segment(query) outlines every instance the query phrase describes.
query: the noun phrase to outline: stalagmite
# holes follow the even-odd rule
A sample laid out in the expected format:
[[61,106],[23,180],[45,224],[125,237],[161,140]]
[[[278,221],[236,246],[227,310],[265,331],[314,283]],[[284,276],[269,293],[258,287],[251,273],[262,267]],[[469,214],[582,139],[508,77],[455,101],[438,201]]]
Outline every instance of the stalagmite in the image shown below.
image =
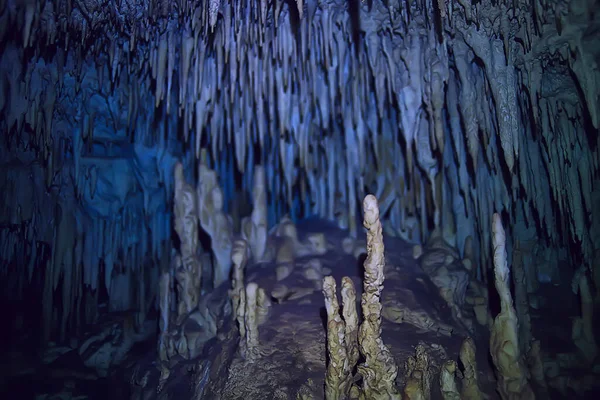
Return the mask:
[[451,360],[447,360],[442,366],[440,374],[440,388],[443,400],[461,400],[461,397],[457,387],[456,380],[456,374],[457,366],[455,361]]
[[[192,187],[185,180],[183,173],[183,167],[181,163],[177,163],[174,170],[175,190],[174,207],[175,229],[180,239],[180,247],[182,267],[185,275],[185,286],[192,285],[186,288],[188,305],[187,303],[186,307],[189,313],[197,304],[197,297],[200,291],[201,277],[202,269],[197,255],[198,247],[198,237],[197,222],[198,218],[196,194]],[[179,275],[183,280],[183,275]]]
[[248,259],[248,249],[246,241],[242,239],[237,239],[232,246],[231,258],[233,265],[232,288],[230,292],[230,296],[232,301],[233,317],[237,322],[241,337],[245,338],[245,318],[246,298],[244,280],[244,272]]
[[196,189],[197,197],[198,219],[201,226],[211,238],[211,245],[215,260],[213,275],[213,286],[217,287],[229,278],[230,273],[233,235],[233,222],[232,218],[224,213],[224,196],[222,190],[218,185],[216,172],[208,168],[204,163],[200,163],[198,171],[198,184]]
[[342,312],[345,324],[345,339],[348,361],[350,368],[354,368],[359,359],[358,338],[358,317],[356,307],[356,291],[353,281],[348,277],[342,277],[342,287],[341,291],[343,308]]
[[520,349],[518,333],[518,322],[510,291],[509,271],[507,261],[506,248],[506,238],[500,215],[494,213],[492,223],[492,238],[494,253],[494,262],[495,284],[501,303],[501,311],[496,317],[491,331],[490,350],[494,364],[498,372],[498,390],[503,399],[513,398],[526,399],[535,399],[534,394],[528,382],[528,373]]
[[198,298],[200,294],[199,289],[195,284],[197,274],[189,265],[185,267],[179,255],[174,258],[174,266],[177,285],[178,300],[177,313],[177,324],[180,324],[192,310],[196,308],[198,303]]
[[379,212],[377,200],[373,195],[367,195],[363,201],[364,219],[364,225],[367,230],[367,257],[364,263],[365,274],[364,281],[364,290],[361,302],[364,320],[359,329],[359,347],[366,361],[357,368],[363,379],[362,395],[367,399],[401,399],[394,382],[398,372],[397,366],[388,349],[381,338],[381,307],[380,299],[383,286],[385,261],[382,228],[379,218]]
[[476,347],[473,339],[469,337],[464,340],[461,346],[460,353],[460,360],[464,369],[463,374],[461,395],[461,399],[468,400],[483,400],[488,397],[480,390],[476,357]]
[[404,390],[404,395],[410,400],[428,400],[431,396],[431,386],[433,377],[430,364],[430,358],[426,351],[425,347],[421,344],[418,344],[415,350],[415,355],[408,358],[405,364],[405,368],[406,384]]
[[213,282],[214,287],[218,287],[223,282],[228,279],[230,270],[231,262],[230,258],[233,234],[233,223],[231,217],[227,215],[223,212],[224,201],[222,191],[218,186],[212,189],[212,202],[213,212],[212,217],[213,221],[211,225],[213,229],[211,236],[212,240],[212,247],[215,257],[216,262],[214,267]]
[[325,300],[325,304],[327,315],[327,342],[328,362],[325,380],[325,398],[329,400],[344,399],[348,397],[352,381],[351,378],[351,370],[352,365],[349,362],[345,338],[345,333],[346,325],[340,316],[340,312],[334,277],[328,276],[323,279],[323,293]]
[[248,283],[245,291],[246,299],[246,306],[244,318],[245,330],[245,341],[242,347],[243,357],[249,362],[254,362],[260,357],[259,346],[257,311],[257,299],[258,285],[255,283]]
[[160,287],[159,294],[159,307],[160,311],[159,328],[159,358],[162,362],[167,360],[166,344],[167,340],[166,336],[169,331],[170,310],[171,304],[170,305],[171,291],[171,275],[170,271],[166,271],[161,274],[159,283]]
[[268,319],[270,311],[272,304],[270,297],[268,296],[263,288],[259,288],[257,294],[257,323],[259,326],[265,323]]

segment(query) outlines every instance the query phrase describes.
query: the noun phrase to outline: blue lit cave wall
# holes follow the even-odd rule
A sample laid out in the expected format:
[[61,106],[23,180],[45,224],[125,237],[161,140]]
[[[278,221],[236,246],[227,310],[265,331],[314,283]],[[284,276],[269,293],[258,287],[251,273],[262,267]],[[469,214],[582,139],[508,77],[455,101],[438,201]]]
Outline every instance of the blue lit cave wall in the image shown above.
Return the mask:
[[[544,284],[569,287],[575,281],[572,303],[578,304],[577,279],[584,274],[596,299],[600,282],[600,208],[598,130],[600,126],[600,59],[598,2],[593,0],[549,1],[451,1],[231,0],[169,1],[161,0],[0,0],[0,290],[8,342],[41,350],[57,344],[78,347],[89,328],[112,314],[133,314],[138,327],[147,322],[156,333],[160,274],[170,268],[181,244],[174,227],[174,167],[181,161],[187,182],[196,188],[201,164],[215,171],[236,236],[253,209],[254,173],[258,165],[265,167],[268,227],[275,227],[287,214],[294,223],[309,219],[329,220],[352,238],[362,237],[362,200],[368,192],[377,195],[385,237],[424,247],[431,237],[441,237],[462,259],[467,251],[474,264],[474,278],[493,288],[492,214],[500,213],[506,232],[509,263],[518,251],[531,304],[542,296],[537,290]],[[213,291],[211,238],[200,228],[203,276],[201,297]]]

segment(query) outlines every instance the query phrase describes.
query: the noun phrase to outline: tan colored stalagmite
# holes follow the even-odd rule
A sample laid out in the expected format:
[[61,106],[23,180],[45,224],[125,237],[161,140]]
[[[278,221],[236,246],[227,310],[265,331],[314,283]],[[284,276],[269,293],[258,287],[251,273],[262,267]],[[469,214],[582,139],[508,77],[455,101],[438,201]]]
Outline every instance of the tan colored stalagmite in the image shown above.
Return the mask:
[[352,381],[351,378],[351,365],[349,364],[345,341],[345,332],[346,326],[339,313],[339,305],[337,296],[335,278],[328,276],[323,279],[323,293],[325,300],[325,304],[327,315],[327,342],[328,362],[325,383],[325,399],[330,400],[345,399],[348,395]]
[[478,381],[478,373],[476,357],[476,347],[472,338],[466,338],[462,343],[459,356],[464,368],[463,378],[462,382],[461,399],[466,400],[482,400],[488,398],[480,389]]
[[257,324],[260,325],[264,324],[268,319],[269,314],[272,304],[270,299],[263,288],[259,288],[257,294]]
[[342,287],[341,291],[343,308],[342,312],[346,326],[345,327],[345,339],[349,365],[351,369],[355,366],[359,359],[358,338],[358,317],[356,307],[356,290],[352,279],[348,277],[342,277]]
[[429,400],[431,396],[431,388],[433,377],[430,362],[430,358],[425,348],[422,344],[418,344],[415,350],[415,356],[411,356],[406,360],[404,372],[406,380],[406,384],[404,388],[404,394],[407,399],[412,400]]
[[253,282],[246,285],[246,299],[245,322],[245,331],[246,335],[245,340],[245,346],[242,346],[243,356],[247,361],[252,362],[260,357],[258,345],[259,346],[257,312],[257,299],[258,285]]
[[402,398],[394,384],[398,371],[395,361],[381,338],[381,311],[382,307],[380,301],[381,292],[383,288],[385,260],[382,227],[379,218],[379,211],[377,199],[372,195],[367,195],[363,201],[364,217],[364,225],[367,230],[367,257],[364,263],[364,290],[361,302],[364,320],[359,329],[359,348],[366,361],[357,368],[363,379],[362,398],[373,400],[383,399],[388,400]]
[[510,291],[509,274],[505,244],[506,239],[500,215],[495,212],[492,222],[492,239],[494,254],[495,285],[501,301],[501,312],[496,316],[491,330],[490,349],[493,361],[498,373],[498,391],[503,399],[535,399],[534,394],[528,382],[528,373],[520,349],[518,338],[518,321]]
[[440,389],[442,396],[443,400],[461,400],[461,397],[458,391],[455,378],[456,374],[457,366],[456,362],[452,360],[447,360],[443,365],[441,369],[440,376]]

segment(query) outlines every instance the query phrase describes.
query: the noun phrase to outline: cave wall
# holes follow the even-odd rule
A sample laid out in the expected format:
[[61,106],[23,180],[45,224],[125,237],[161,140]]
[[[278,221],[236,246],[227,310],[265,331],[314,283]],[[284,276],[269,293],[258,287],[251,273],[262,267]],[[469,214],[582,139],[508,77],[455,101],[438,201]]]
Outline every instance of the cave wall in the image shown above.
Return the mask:
[[592,267],[600,242],[598,174],[598,141],[600,89],[597,0],[575,0],[568,2],[444,1],[312,1],[292,3],[260,1],[159,1],[123,0],[28,1],[2,0],[0,4],[0,138],[2,195],[0,222],[2,282],[12,302],[22,302],[27,295],[40,300],[43,306],[30,306],[49,327],[44,337],[64,337],[94,319],[104,298],[111,310],[146,312],[151,307],[158,269],[168,263],[171,247],[172,169],[176,159],[183,160],[188,180],[195,180],[197,160],[205,148],[209,164],[218,171],[229,211],[238,208],[250,191],[254,165],[266,164],[271,224],[288,212],[295,218],[314,215],[336,220],[356,234],[360,201],[367,191],[378,195],[387,233],[421,243],[437,228],[462,251],[470,235],[484,280],[491,267],[491,213],[502,212],[511,248],[516,242],[524,252],[531,291],[537,280],[557,280],[559,262]]

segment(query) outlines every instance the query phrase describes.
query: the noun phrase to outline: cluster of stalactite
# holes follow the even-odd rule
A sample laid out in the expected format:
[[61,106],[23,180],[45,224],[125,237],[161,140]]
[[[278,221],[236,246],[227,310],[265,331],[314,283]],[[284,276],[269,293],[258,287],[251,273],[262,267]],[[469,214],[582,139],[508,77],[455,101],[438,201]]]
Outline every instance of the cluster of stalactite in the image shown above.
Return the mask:
[[[550,1],[297,1],[294,7],[280,1],[159,1],[95,0],[25,2],[0,1],[0,41],[5,45],[0,57],[0,132],[4,132],[2,177],[10,185],[4,190],[0,258],[18,268],[39,263],[33,256],[36,242],[47,244],[47,276],[54,276],[51,294],[62,276],[64,307],[79,307],[80,289],[66,289],[83,283],[95,291],[101,274],[99,265],[112,265],[119,256],[126,269],[140,267],[145,257],[168,257],[173,154],[182,159],[188,174],[193,173],[202,148],[210,150],[210,166],[217,170],[230,209],[241,192],[250,192],[254,164],[266,165],[270,223],[277,221],[285,212],[293,216],[317,215],[337,221],[357,234],[358,202],[367,190],[377,195],[387,233],[420,243],[439,228],[447,241],[461,249],[470,235],[480,259],[480,276],[491,265],[490,216],[494,211],[509,214],[514,235],[519,241],[543,243],[543,253],[531,255],[533,262],[575,242],[566,256],[589,265],[595,248],[600,248],[599,223],[591,217],[600,197],[593,191],[598,172],[598,45],[587,27],[593,0],[572,0],[569,5]],[[79,209],[75,224],[56,216]],[[112,267],[103,267],[105,287],[111,288]],[[534,265],[528,273],[533,280],[539,272]],[[13,163],[24,166],[25,180]],[[234,178],[242,177],[242,187],[236,187]],[[31,192],[20,189],[31,180]],[[62,213],[45,206],[51,201]]]

